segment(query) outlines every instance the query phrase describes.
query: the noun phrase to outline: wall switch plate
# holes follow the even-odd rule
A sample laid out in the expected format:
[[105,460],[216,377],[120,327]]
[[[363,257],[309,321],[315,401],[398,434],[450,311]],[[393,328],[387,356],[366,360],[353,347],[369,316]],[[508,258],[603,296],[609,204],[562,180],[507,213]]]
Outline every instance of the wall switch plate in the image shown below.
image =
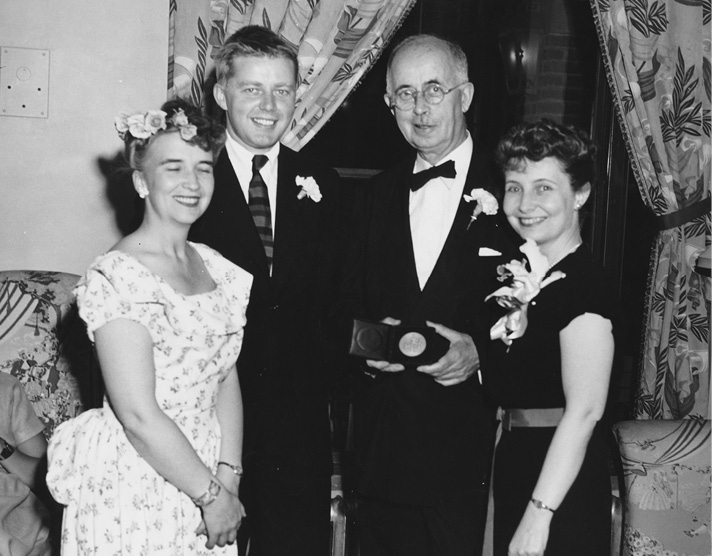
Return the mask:
[[50,54],[49,50],[0,46],[0,116],[15,116],[39,118],[48,118],[49,83],[49,68]]

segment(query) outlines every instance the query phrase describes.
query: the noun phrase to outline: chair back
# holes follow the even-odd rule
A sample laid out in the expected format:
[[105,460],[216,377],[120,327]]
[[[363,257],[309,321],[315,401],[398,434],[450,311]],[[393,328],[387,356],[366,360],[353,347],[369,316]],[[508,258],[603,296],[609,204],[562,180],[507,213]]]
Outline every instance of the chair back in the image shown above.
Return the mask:
[[613,429],[620,451],[624,482],[624,511],[623,556],[652,554],[707,555],[711,554],[710,539],[710,505],[711,479],[710,468],[712,461],[710,438],[710,421],[701,419],[680,420],[646,420],[626,421],[615,424]]

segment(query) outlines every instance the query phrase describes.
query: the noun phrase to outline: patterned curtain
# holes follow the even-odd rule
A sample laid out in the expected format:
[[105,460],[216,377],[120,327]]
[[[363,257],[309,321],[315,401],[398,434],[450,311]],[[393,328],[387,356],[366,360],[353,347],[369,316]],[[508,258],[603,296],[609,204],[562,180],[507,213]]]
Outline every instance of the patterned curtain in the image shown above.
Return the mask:
[[271,28],[292,45],[298,53],[300,76],[296,109],[292,123],[281,142],[297,151],[306,144],[326,122],[375,62],[386,45],[414,5],[416,0],[196,0],[187,1],[170,0],[170,23],[168,73],[168,98],[180,97],[189,99],[198,104],[202,103],[206,80],[215,66],[211,57],[231,34],[245,25],[256,24]]
[[710,140],[710,0],[591,0],[607,75],[632,166],[643,201],[657,216],[660,231],[653,246],[647,296],[642,368],[636,396],[635,411],[637,419],[710,418],[710,368],[709,353],[710,277],[696,267],[698,257],[710,248],[710,174],[712,151]]

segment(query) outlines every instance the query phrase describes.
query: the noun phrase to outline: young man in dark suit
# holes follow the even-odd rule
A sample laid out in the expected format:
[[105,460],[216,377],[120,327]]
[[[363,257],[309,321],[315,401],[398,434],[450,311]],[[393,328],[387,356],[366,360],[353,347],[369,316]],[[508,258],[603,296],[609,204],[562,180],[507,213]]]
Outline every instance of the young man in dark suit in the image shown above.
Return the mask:
[[[468,79],[467,57],[459,46],[429,35],[409,37],[395,47],[388,62],[386,101],[401,131],[416,152],[405,161],[373,178],[364,195],[361,265],[356,272],[361,318],[411,326],[430,326],[450,343],[446,353],[434,363],[407,367],[398,362],[369,360],[358,377],[355,411],[356,450],[359,473],[359,533],[362,556],[472,556],[481,552],[486,510],[488,473],[492,450],[494,411],[484,401],[478,376],[484,345],[489,337],[483,299],[498,287],[496,265],[509,261],[512,249],[503,231],[500,215],[494,213],[493,196],[482,191],[473,194],[481,200],[466,201],[472,190],[490,188],[488,159],[474,145],[466,126],[466,115],[475,91]],[[439,167],[419,181],[413,174]]]
[[240,491],[246,507],[251,556],[324,555],[329,551],[331,451],[327,396],[327,375],[331,372],[324,344],[324,324],[335,286],[339,252],[338,177],[334,170],[307,160],[278,142],[290,123],[295,107],[298,66],[294,49],[269,29],[250,25],[239,30],[224,43],[217,59],[217,82],[213,92],[218,105],[227,112],[228,141],[215,166],[215,192],[208,210],[193,226],[189,239],[208,244],[254,276],[242,349],[237,365],[245,405],[244,482]]

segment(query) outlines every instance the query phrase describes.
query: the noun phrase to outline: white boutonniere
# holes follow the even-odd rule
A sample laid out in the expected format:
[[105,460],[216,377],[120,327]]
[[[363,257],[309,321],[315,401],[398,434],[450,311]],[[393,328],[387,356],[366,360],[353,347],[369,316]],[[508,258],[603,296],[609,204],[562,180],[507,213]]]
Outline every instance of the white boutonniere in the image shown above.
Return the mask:
[[502,282],[511,279],[511,285],[502,287],[486,297],[485,301],[494,297],[499,305],[509,309],[508,313],[499,319],[490,330],[490,336],[492,340],[501,339],[507,346],[511,345],[513,339],[523,336],[528,324],[527,313],[528,305],[544,287],[557,280],[565,278],[565,273],[558,271],[553,271],[547,278],[543,279],[549,269],[548,259],[540,252],[536,243],[531,239],[527,239],[525,243],[520,247],[520,251],[526,255],[529,262],[530,270],[526,269],[526,261],[513,260],[497,268],[498,280]]
[[477,189],[472,189],[469,195],[465,194],[464,198],[467,203],[475,201],[476,205],[470,217],[470,221],[467,229],[473,223],[481,213],[488,215],[495,215],[497,212],[499,207],[498,202],[494,196],[483,188],[475,188]]
[[300,200],[306,197],[317,203],[321,201],[322,195],[319,187],[314,178],[297,176],[295,181],[297,185],[301,187],[297,197]]

